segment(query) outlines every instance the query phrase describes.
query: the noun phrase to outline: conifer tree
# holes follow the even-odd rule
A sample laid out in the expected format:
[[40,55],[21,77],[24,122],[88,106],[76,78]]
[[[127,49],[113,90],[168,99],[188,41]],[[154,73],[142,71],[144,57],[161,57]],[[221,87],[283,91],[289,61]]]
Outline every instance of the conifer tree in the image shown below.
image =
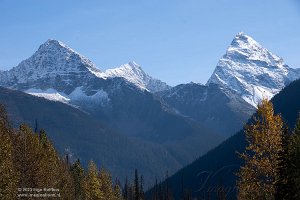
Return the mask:
[[85,197],[85,199],[90,200],[106,200],[104,197],[103,191],[101,189],[102,183],[101,183],[98,175],[98,171],[97,167],[93,161],[92,160],[89,164],[88,170],[83,182],[83,186]]
[[43,162],[42,157],[43,152],[42,151],[42,146],[39,141],[39,137],[37,135],[33,135],[32,131],[26,124],[22,124],[19,129],[18,133],[15,136],[13,143],[14,143],[14,164],[16,169],[20,175],[20,181],[18,185],[21,188],[36,187],[36,188],[45,186],[49,182],[48,178],[46,174],[50,174],[49,173],[46,168],[44,172],[43,166],[46,166],[47,163]]
[[78,161],[77,159],[73,165],[72,165],[70,169],[73,179],[74,186],[75,192],[75,199],[80,200],[78,199],[83,199],[83,195],[84,195],[83,191],[83,187],[84,171],[83,167],[82,167],[79,158]]
[[128,182],[128,178],[126,177],[124,188],[123,196],[125,200],[128,200],[129,198],[129,194],[128,196],[129,192],[129,187]]
[[101,191],[102,191],[104,195],[104,199],[108,200],[112,200],[114,196],[113,191],[113,187],[112,180],[111,176],[108,171],[107,171],[103,168],[102,167],[99,173],[99,179],[101,183]]
[[290,140],[291,140],[288,128],[287,124],[286,126],[285,124],[282,136],[282,150],[279,154],[278,173],[278,179],[276,183],[276,192],[275,199],[282,200],[288,200],[292,198],[291,195],[290,188],[291,190],[291,179],[290,175],[291,161],[289,153]]
[[288,192],[289,196],[291,196],[291,199],[300,199],[300,118],[298,118],[293,133],[291,137],[289,148],[289,153],[290,163],[288,171],[288,184],[286,188],[286,189],[290,190]]
[[144,182],[143,176],[141,174],[140,181],[140,199],[144,200],[143,199],[145,198],[144,193],[144,188],[143,183],[144,185],[143,181]]
[[140,200],[140,190],[139,177],[137,169],[135,169],[135,173],[134,184],[134,194],[135,198],[133,199],[137,200]]
[[113,200],[124,200],[122,193],[122,189],[121,188],[120,183],[117,179],[116,181],[113,189]]
[[238,199],[275,199],[275,183],[277,182],[278,178],[279,153],[282,152],[282,137],[281,137],[283,125],[282,118],[278,115],[274,115],[273,105],[268,100],[264,99],[258,107],[257,116],[253,119],[254,121],[251,125],[247,126],[245,131],[248,144],[245,151],[241,155],[245,162],[244,166],[241,167],[238,176],[239,177],[238,184]]
[[62,159],[61,161],[60,159],[59,170],[58,174],[56,174],[58,180],[58,184],[56,187],[60,190],[60,194],[62,198],[62,199],[69,200],[75,200],[75,184],[73,179],[72,174],[70,170],[70,167],[68,163]]
[[4,107],[0,104],[0,199],[13,199],[16,197],[17,187],[17,175],[14,168],[13,163],[13,148],[11,138],[12,130],[9,125],[6,112]]

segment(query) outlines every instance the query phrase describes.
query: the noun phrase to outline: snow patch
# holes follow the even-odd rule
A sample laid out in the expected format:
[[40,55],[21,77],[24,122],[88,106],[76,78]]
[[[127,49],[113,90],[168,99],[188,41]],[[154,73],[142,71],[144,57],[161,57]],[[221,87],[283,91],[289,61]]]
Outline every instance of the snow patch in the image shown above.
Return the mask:
[[49,89],[44,90],[32,88],[25,91],[24,92],[29,94],[32,95],[40,97],[53,101],[57,101],[68,104],[75,104],[75,105],[79,102],[81,102],[104,105],[110,101],[110,100],[107,93],[103,90],[98,90],[92,95],[88,95],[83,91],[82,87],[78,87],[73,90],[73,92],[68,95],[62,92],[58,92],[57,90],[51,88]]
[[46,90],[36,89],[29,89],[24,92],[35,96],[40,97],[53,101],[58,101],[63,103],[67,103],[71,100],[65,94],[61,93],[60,93],[54,89],[51,88]]
[[83,91],[82,87],[77,87],[69,96],[70,100],[76,102],[86,102],[88,103],[101,104],[103,105],[111,100],[109,98],[107,92],[101,89],[96,91],[95,92],[93,95],[88,95]]

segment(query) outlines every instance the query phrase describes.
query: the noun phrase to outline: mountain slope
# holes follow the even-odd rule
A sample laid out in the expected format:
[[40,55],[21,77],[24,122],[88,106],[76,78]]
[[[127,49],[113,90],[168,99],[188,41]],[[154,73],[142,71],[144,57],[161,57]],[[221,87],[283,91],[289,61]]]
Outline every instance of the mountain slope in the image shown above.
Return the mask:
[[255,108],[243,100],[237,93],[230,90],[224,90],[215,84],[210,84],[209,86],[193,83],[189,83],[176,86],[169,90],[157,93],[166,102],[178,112],[183,115],[188,116],[200,122],[209,129],[210,129],[219,134],[228,137],[240,129],[251,115],[255,112]]
[[239,93],[245,101],[254,106],[261,101],[260,100],[264,97],[269,99],[279,92],[286,85],[300,77],[300,70],[291,68],[283,62],[283,59],[272,53],[265,48],[249,36],[248,36],[243,33],[238,33],[227,50],[225,55],[220,59],[214,72],[206,84],[214,83]]
[[3,103],[7,108],[9,116],[15,126],[17,126],[24,122],[30,124],[33,128],[37,119],[38,127],[46,130],[48,135],[62,154],[66,152],[71,152],[74,159],[80,158],[85,167],[91,158],[97,163],[108,168],[115,178],[117,177],[124,181],[125,177],[133,173],[136,168],[147,177],[146,186],[150,181],[154,181],[153,175],[159,177],[163,176],[164,172],[171,168],[173,171],[182,166],[172,155],[168,153],[167,149],[161,145],[143,141],[125,136],[112,129],[108,128],[102,121],[97,120],[90,115],[75,108],[59,102],[50,101],[20,92],[3,88],[0,87],[0,103]]
[[[180,170],[174,175],[168,179],[168,183],[170,186],[177,199],[182,195],[182,182],[184,188],[189,188],[194,196],[201,196],[205,195],[207,197],[209,191],[211,191],[211,197],[216,194],[216,192],[221,186],[225,187],[229,199],[234,199],[236,188],[235,189],[236,178],[235,174],[239,168],[242,162],[238,157],[237,152],[243,152],[245,145],[245,138],[243,130],[242,130],[222,143],[218,146],[186,167]],[[298,80],[293,82],[272,98],[274,106],[275,113],[281,113],[282,117],[287,121],[289,126],[293,128],[299,112],[300,110],[300,80]],[[148,193],[149,196],[151,194],[151,190]]]

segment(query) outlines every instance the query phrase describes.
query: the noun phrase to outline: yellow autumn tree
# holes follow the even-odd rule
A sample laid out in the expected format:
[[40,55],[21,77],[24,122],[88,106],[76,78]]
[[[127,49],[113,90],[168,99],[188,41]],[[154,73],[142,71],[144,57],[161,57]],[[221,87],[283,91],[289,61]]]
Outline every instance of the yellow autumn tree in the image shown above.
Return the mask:
[[244,166],[242,166],[238,174],[239,179],[237,183],[238,187],[238,199],[245,200],[254,200],[261,199],[270,200],[275,198],[275,186],[278,176],[278,172],[279,154],[282,150],[282,137],[283,123],[280,115],[274,115],[274,111],[272,103],[265,99],[258,106],[257,115],[253,118],[253,123],[245,127],[246,140],[248,144],[245,150],[241,155],[241,157],[244,161]]
[[92,160],[89,164],[88,170],[83,182],[83,187],[85,198],[87,200],[106,200],[104,196],[104,194],[102,190],[101,191],[102,184],[99,178],[98,170],[96,165]]

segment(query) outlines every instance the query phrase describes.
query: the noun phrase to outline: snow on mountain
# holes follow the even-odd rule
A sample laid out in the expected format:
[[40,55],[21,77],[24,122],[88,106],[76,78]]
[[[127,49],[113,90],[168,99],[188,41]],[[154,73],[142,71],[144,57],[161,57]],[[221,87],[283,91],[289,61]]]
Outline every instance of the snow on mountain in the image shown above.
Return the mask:
[[110,100],[108,96],[107,92],[101,89],[97,91],[92,95],[86,95],[82,87],[76,87],[73,92],[69,94],[69,95],[62,92],[60,92],[52,88],[49,88],[45,90],[37,89],[32,88],[24,91],[24,92],[29,94],[47,99],[53,101],[57,101],[68,104],[72,105],[84,102],[85,103],[95,104],[99,104],[103,106],[108,104]]
[[241,32],[236,36],[227,50],[226,54],[220,59],[212,75],[206,84],[215,83],[225,88],[233,90],[239,93],[246,102],[256,107],[264,97],[269,99],[279,92],[284,87],[292,81],[299,78],[300,74],[299,70],[291,68],[284,63],[283,59],[272,53],[250,37]]
[[49,100],[63,102],[63,103],[67,103],[71,100],[67,97],[67,95],[61,93],[55,90],[55,89],[50,88],[45,90],[37,89],[29,89],[25,91],[24,92],[32,95],[44,98]]
[[46,79],[51,80],[57,78],[58,76],[64,78],[64,82],[70,82],[69,75],[80,76],[88,71],[93,71],[91,72],[97,73],[101,72],[92,62],[83,56],[73,50],[61,42],[55,40],[49,39],[46,43],[42,44],[36,52],[29,58],[23,61],[17,66],[8,71],[2,72],[1,75],[1,85],[10,85],[10,86],[32,82],[41,79]]
[[151,92],[156,92],[165,90],[170,89],[170,86],[169,86],[165,83],[159,80],[153,78],[146,73],[142,70],[141,66],[132,61],[119,67],[113,69],[109,69],[100,75],[98,76],[106,78],[109,77],[123,77],[123,78],[139,87],[139,88],[148,90]]
[[[151,77],[142,70],[140,66],[133,62],[131,62],[115,69],[111,69],[103,72],[99,69],[88,59],[75,51],[60,41],[50,39],[43,44],[42,44],[36,52],[29,58],[23,61],[17,66],[7,71],[0,71],[0,85],[6,87],[20,90],[46,98],[67,103],[65,102],[70,102],[61,94],[74,98],[74,96],[68,96],[73,92],[79,92],[74,90],[81,87],[81,100],[86,99],[86,95],[90,96],[96,94],[96,97],[102,99],[104,93],[99,92],[99,83],[95,84],[96,79],[101,79],[103,84],[107,78],[122,77],[139,88],[154,92],[164,90],[170,88],[167,84]],[[42,91],[31,91],[39,89]],[[88,99],[96,99],[92,97]]]

